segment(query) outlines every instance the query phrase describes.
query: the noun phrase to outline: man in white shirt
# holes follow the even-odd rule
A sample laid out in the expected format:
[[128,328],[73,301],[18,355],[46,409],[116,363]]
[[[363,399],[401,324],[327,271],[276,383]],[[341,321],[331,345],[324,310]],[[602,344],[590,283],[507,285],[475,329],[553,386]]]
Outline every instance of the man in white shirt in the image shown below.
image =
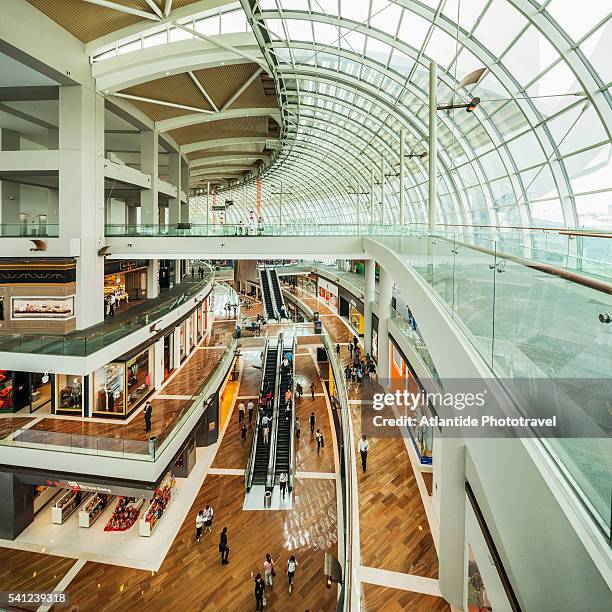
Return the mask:
[[252,421],[252,417],[254,408],[254,402],[250,399],[247,405],[247,407],[249,415],[249,423],[253,422]]
[[366,471],[367,456],[369,448],[369,443],[365,435],[362,435],[361,439],[359,442],[359,449],[361,456],[362,465],[363,473],[367,472]]
[[196,542],[200,542],[203,526],[204,528],[205,520],[204,514],[202,510],[200,510],[197,515],[195,520],[196,530]]
[[239,423],[242,423],[243,419],[244,421],[245,411],[245,406],[244,402],[241,401],[238,406],[239,416]]

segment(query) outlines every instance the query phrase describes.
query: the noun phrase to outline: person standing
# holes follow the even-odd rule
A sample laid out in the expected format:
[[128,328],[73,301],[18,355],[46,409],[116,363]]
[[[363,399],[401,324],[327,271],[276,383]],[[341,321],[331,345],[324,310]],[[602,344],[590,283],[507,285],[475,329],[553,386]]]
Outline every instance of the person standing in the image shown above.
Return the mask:
[[287,473],[283,472],[282,472],[279,477],[279,482],[280,492],[282,496],[283,499],[285,499],[287,488],[288,481],[288,477]]
[[290,410],[291,402],[293,395],[291,388],[288,387],[285,393],[284,398],[285,406],[286,410]]
[[202,531],[205,521],[204,514],[203,510],[200,510],[197,515],[195,521],[196,529],[196,533],[195,538],[196,542],[200,542]]
[[203,513],[204,517],[204,527],[208,532],[212,532],[212,525],[214,512],[212,507],[208,504],[207,504]]
[[239,423],[241,423],[244,421],[245,411],[245,405],[243,401],[241,401],[238,406],[238,413]]
[[263,612],[265,601],[265,583],[260,574],[258,573],[254,580],[255,583],[256,612]]
[[249,423],[253,422],[252,421],[253,412],[254,408],[254,403],[251,398],[249,401],[247,405],[247,407],[249,418]]
[[298,399],[302,396],[303,392],[303,389],[300,383],[298,381],[295,386],[296,394],[296,399]]
[[242,423],[240,429],[241,440],[243,445],[247,444],[246,443],[247,427],[245,423]]
[[219,549],[221,557],[221,564],[229,564],[229,550],[227,532],[227,527],[224,527],[220,536]]
[[320,451],[324,446],[323,436],[322,432],[318,429],[316,431],[317,452],[318,455]]
[[268,553],[264,562],[264,574],[265,582],[267,586],[273,587],[273,578],[276,574],[274,563],[272,559],[270,554]]
[[339,343],[337,343],[336,346],[336,354],[338,357],[340,356],[341,348]]
[[362,435],[361,439],[359,443],[359,449],[361,457],[362,467],[363,473],[367,472],[366,471],[368,450],[370,446],[365,435]]
[[352,357],[353,350],[353,346],[350,342],[348,345],[348,349],[350,357]]
[[114,292],[110,294],[109,299],[110,314],[111,318],[115,316],[116,298]]
[[299,417],[296,416],[295,423],[295,435],[298,440],[299,440],[301,432],[301,428],[299,420]]
[[358,342],[359,344],[358,338],[355,334],[352,341],[355,349],[358,349]]
[[316,388],[314,382],[311,382],[310,389],[312,401],[316,400],[315,399],[315,390]]
[[309,422],[310,427],[311,435],[314,434],[315,427],[315,423],[316,419],[315,420],[315,415],[314,411],[310,413]]
[[286,572],[288,577],[289,589],[289,593],[291,593],[293,585],[295,573],[298,565],[298,563],[294,555],[291,555],[287,563]]
[[145,404],[143,413],[145,422],[145,432],[149,433],[151,430],[152,408],[151,404],[148,400]]

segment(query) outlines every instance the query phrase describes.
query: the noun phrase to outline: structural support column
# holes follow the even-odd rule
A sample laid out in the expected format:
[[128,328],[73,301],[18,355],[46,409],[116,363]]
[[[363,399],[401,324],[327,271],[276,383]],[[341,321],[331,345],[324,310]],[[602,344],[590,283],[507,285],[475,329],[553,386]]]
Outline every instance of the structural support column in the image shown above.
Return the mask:
[[375,169],[371,168],[370,177],[370,205],[369,220],[370,226],[374,226],[375,199],[374,190],[375,179],[374,181],[374,170]]
[[185,195],[185,201],[183,201],[181,193],[179,193],[180,207],[181,210],[180,217],[181,222],[188,223],[190,219],[190,205],[189,201],[190,197],[189,188],[189,166],[187,162],[183,160],[179,154],[179,163],[181,168],[181,172],[179,186],[179,192],[182,191]]
[[[15,227],[4,227],[4,235],[8,236],[17,235],[20,221],[20,185],[6,180],[0,180],[0,192],[1,196],[0,211],[0,223]],[[10,129],[0,128],[0,150],[5,151],[20,151],[20,137],[18,133]]]
[[393,281],[388,272],[381,267],[380,273],[379,314],[378,335],[378,375],[379,381],[384,386],[388,386],[389,372],[389,348],[388,323],[390,314],[392,294]]
[[158,132],[154,130],[141,132],[141,170],[150,175],[151,179],[150,189],[141,191],[141,223],[144,225],[157,225],[159,218],[158,195],[158,159],[159,153]]
[[432,61],[429,67],[429,153],[428,157],[429,183],[428,214],[428,228],[435,231],[436,223],[437,191],[436,186],[437,162],[437,63]]
[[372,354],[372,304],[375,299],[375,270],[376,262],[372,259],[365,259],[365,277],[364,300],[364,347],[367,354]]
[[401,128],[400,131],[399,153],[400,157],[399,176],[400,189],[399,196],[399,222],[402,227],[405,223],[405,180],[405,128]]
[[380,167],[381,175],[381,205],[380,209],[381,213],[381,225],[385,225],[385,162],[384,157],[381,157],[381,169]]
[[98,251],[104,244],[104,98],[93,91],[78,85],[59,87],[59,141],[60,153],[59,176],[59,211],[60,237],[74,239],[80,243],[79,255],[77,259],[75,311],[77,328],[82,329],[100,322],[104,319],[103,293],[104,279],[104,257],[98,256]]
[[149,299],[157,297],[159,294],[159,268],[160,268],[158,259],[149,259],[149,265],[147,269],[147,298]]
[[171,152],[168,155],[168,174],[169,182],[177,188],[177,197],[169,199],[168,204],[169,211],[168,218],[168,224],[172,227],[181,221],[181,208],[182,204],[181,197],[182,184],[181,179],[181,171],[182,161],[179,153]]

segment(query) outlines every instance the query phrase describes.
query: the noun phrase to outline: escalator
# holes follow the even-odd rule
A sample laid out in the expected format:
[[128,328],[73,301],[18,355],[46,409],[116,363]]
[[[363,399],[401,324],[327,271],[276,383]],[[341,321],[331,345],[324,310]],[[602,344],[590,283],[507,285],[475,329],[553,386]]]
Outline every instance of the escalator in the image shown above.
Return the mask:
[[260,283],[263,297],[264,315],[266,319],[277,319],[276,315],[274,305],[268,272],[265,268],[259,268]]
[[[252,485],[265,485],[267,480],[269,459],[270,459],[270,444],[264,444],[262,431],[260,427],[261,419],[265,413],[272,420],[274,401],[269,401],[262,412],[258,413],[257,426],[257,433],[254,437],[253,444],[255,445],[252,467],[252,479],[250,483],[247,483],[247,490]],[[260,390],[260,395],[265,394],[270,390],[275,394],[276,386],[277,372],[279,365],[278,361],[280,356],[278,343],[273,345],[270,341],[266,346],[265,361],[263,368],[262,382]],[[270,429],[273,423],[270,422]]]
[[280,286],[278,277],[276,269],[273,268],[268,270],[269,275],[270,279],[271,290],[275,303],[276,311],[280,318],[282,318],[285,311],[285,305],[284,300]]
[[281,363],[285,356],[289,357],[289,367],[281,367],[279,389],[280,406],[278,418],[276,441],[276,451],[275,474],[277,477],[282,473],[290,474],[292,466],[294,409],[294,400],[292,399],[287,407],[284,401],[285,392],[290,388],[293,394],[293,378],[295,351],[295,343],[291,346],[282,349]]

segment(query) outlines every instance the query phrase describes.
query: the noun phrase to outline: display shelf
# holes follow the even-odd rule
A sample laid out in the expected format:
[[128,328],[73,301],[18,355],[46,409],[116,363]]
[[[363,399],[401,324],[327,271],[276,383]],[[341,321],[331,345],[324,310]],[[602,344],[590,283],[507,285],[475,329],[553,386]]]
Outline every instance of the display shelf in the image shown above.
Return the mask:
[[79,527],[89,528],[99,517],[107,506],[111,503],[115,496],[110,494],[98,493],[93,496],[81,509],[79,513]]
[[145,537],[150,536],[158,524],[160,519],[163,515],[173,498],[173,491],[175,484],[175,480],[172,474],[168,473],[158,488],[156,489],[155,494],[150,504],[139,521],[139,535]]
[[91,493],[83,493],[80,491],[68,491],[56,502],[54,504],[52,508],[52,522],[55,524],[62,524],[82,503],[82,502],[90,497]]
[[120,497],[117,507],[115,509],[111,518],[103,530],[108,531],[128,531],[139,517],[140,511],[144,504],[144,498]]

